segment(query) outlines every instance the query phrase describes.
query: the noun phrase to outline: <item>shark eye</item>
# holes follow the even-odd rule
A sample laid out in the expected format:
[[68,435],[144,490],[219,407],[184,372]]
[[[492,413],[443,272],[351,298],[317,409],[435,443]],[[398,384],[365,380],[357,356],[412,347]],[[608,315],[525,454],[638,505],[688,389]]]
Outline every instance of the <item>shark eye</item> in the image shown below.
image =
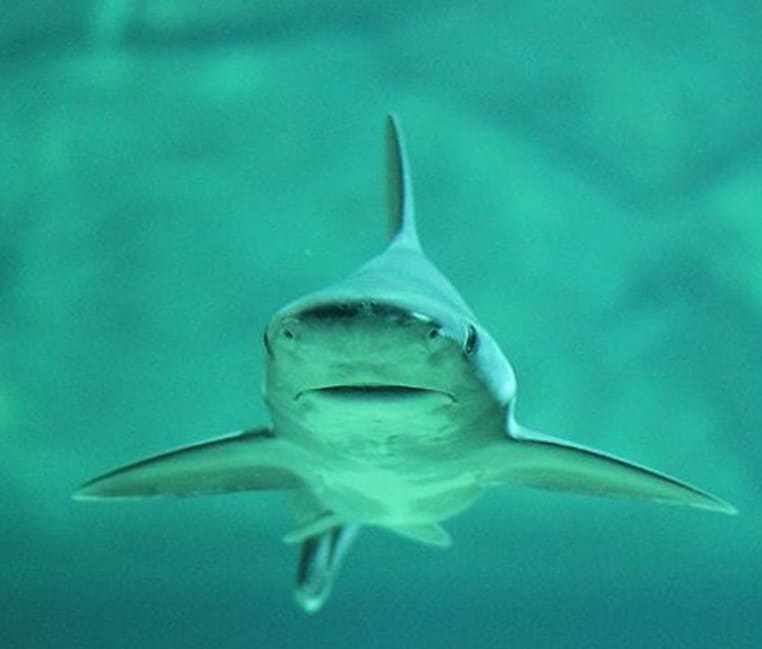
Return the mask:
[[440,333],[439,328],[437,327],[431,327],[428,332],[427,336],[429,340],[433,340],[439,337]]
[[471,324],[469,324],[467,329],[467,333],[463,348],[464,353],[468,356],[472,355],[478,346],[478,334],[475,327]]
[[284,327],[281,332],[284,337],[289,340],[293,340],[295,337],[295,335],[292,329],[287,327]]

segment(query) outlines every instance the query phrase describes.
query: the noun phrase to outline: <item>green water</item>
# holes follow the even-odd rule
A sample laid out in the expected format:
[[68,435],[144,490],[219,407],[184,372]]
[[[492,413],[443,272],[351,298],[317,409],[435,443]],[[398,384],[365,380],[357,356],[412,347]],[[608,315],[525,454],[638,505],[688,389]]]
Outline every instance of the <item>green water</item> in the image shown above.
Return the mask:
[[[754,2],[418,2],[149,2],[15,2],[5,2],[0,32],[0,646],[4,648],[305,647],[749,648],[762,646],[762,510],[762,371],[762,9]],[[709,488],[740,507],[735,518],[644,504],[508,489],[494,490],[449,526],[456,544],[440,552],[371,529],[360,536],[324,612],[308,618],[291,601],[297,550],[279,541],[292,524],[285,501],[277,493],[131,503],[76,503],[69,496],[83,479],[137,457],[266,421],[260,394],[261,333],[271,313],[288,300],[340,277],[383,247],[385,230],[382,136],[386,111],[395,110],[404,123],[414,169],[420,235],[428,254],[452,280],[512,360],[519,382],[518,418],[534,428],[631,457]]]

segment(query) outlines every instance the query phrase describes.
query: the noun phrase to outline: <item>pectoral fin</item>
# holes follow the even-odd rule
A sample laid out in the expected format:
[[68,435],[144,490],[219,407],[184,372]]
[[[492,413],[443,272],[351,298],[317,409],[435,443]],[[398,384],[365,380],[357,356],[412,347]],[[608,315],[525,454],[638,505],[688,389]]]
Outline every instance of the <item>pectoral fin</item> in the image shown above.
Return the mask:
[[496,442],[486,449],[481,461],[481,481],[486,484],[504,483],[537,488],[601,496],[617,496],[639,498],[706,509],[734,515],[737,511],[732,505],[709,493],[673,477],[608,454],[547,436],[517,426],[511,436]]
[[125,498],[140,498],[156,496],[189,496],[251,490],[296,488],[302,485],[297,468],[301,465],[298,451],[289,444],[277,438],[269,428],[263,427],[237,433],[170,451],[121,467],[85,483],[73,496],[78,499]]

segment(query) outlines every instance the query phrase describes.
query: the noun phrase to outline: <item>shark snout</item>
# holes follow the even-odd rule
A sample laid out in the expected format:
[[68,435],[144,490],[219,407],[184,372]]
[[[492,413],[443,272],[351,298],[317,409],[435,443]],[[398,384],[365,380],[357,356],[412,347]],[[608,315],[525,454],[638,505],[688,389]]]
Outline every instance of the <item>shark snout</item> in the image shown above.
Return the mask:
[[454,339],[435,318],[385,302],[370,299],[353,302],[330,302],[288,312],[272,322],[267,331],[265,343],[268,352],[267,383],[290,401],[347,404],[366,402],[393,404],[434,399],[443,404],[456,402],[453,373],[462,370],[462,342]]
[[276,359],[289,357],[307,362],[318,360],[323,364],[339,366],[386,365],[406,359],[411,362],[423,355],[431,355],[451,342],[443,326],[432,317],[386,302],[375,300],[361,300],[352,302],[331,302],[293,311],[273,320],[265,332],[264,344],[268,354]]

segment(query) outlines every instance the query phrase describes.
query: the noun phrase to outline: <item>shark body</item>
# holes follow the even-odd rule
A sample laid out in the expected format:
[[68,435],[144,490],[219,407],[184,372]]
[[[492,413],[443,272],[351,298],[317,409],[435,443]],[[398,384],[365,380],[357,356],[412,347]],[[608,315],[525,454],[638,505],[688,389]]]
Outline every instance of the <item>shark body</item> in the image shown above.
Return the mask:
[[75,497],[89,499],[201,495],[265,489],[290,489],[298,506],[299,525],[284,540],[302,543],[295,599],[308,613],[320,609],[331,591],[336,574],[361,525],[377,526],[429,545],[447,546],[451,539],[440,523],[466,509],[490,486],[506,484],[606,496],[636,497],[734,514],[732,505],[703,490],[659,472],[599,451],[527,430],[514,417],[516,382],[510,363],[453,286],[422,252],[416,229],[410,169],[402,133],[396,118],[390,115],[387,128],[390,240],[385,250],[341,282],[294,301],[274,315],[264,333],[264,398],[272,424],[174,450],[117,469],[83,484]]

